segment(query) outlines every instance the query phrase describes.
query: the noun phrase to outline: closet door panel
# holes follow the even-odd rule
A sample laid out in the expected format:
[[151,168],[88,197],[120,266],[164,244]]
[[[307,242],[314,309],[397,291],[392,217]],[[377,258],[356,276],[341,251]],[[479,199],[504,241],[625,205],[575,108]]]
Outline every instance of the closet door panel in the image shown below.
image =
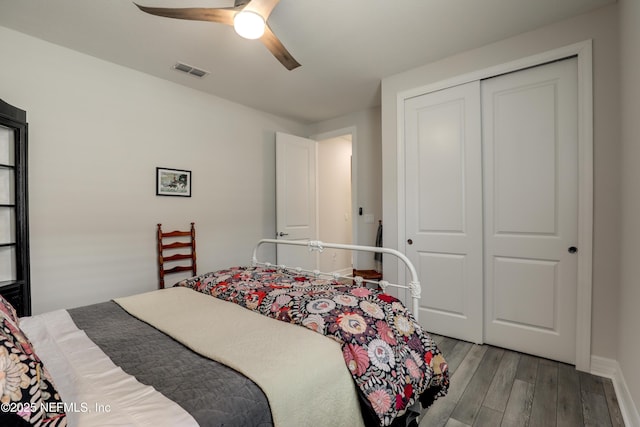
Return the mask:
[[492,173],[495,184],[494,189],[494,232],[500,234],[518,234],[529,233],[554,235],[556,231],[557,211],[557,178],[556,153],[557,145],[555,117],[555,85],[544,83],[494,94],[491,102],[494,109],[492,122],[495,132],[493,140],[493,170],[487,173]]
[[[552,331],[557,328],[556,305],[555,307],[558,281],[558,263],[551,261],[513,258],[505,257],[495,257],[493,261],[493,271],[495,295],[494,302],[494,322],[500,322],[504,324],[526,325],[543,330]],[[524,304],[514,304],[514,301],[524,301],[528,302]]]
[[420,306],[420,321],[429,331],[477,343],[482,342],[482,275],[482,234],[481,155],[479,99],[480,90],[479,81],[424,95],[405,101],[405,158],[406,242],[405,251],[418,270],[423,290]]
[[421,297],[421,306],[427,311],[435,311],[462,318],[466,318],[465,299],[465,264],[466,256],[462,254],[455,254],[420,251],[418,255],[419,259],[417,267],[423,277],[428,276],[426,283],[421,281],[423,290]]
[[577,63],[574,58],[489,79],[482,83],[485,245],[485,342],[569,363],[575,362],[577,257],[567,249],[577,244]]
[[463,155],[465,148],[463,121],[464,117],[465,99],[457,99],[434,106],[426,107],[417,113],[418,139],[417,154],[420,167],[417,176],[418,191],[422,194],[428,194],[430,197],[420,197],[417,213],[418,227],[419,232],[439,232],[464,233],[464,160]]

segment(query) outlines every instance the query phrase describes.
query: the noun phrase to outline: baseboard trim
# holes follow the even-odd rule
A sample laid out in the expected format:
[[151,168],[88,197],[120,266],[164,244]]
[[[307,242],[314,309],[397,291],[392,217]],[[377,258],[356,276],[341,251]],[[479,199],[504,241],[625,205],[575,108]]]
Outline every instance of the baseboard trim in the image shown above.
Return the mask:
[[336,273],[342,276],[348,277],[352,277],[353,275],[353,268],[342,268],[344,269],[337,270],[332,272],[331,274],[336,274]]
[[640,415],[635,403],[632,398],[629,390],[623,376],[622,370],[617,360],[605,358],[597,356],[591,356],[591,373],[603,377],[610,378],[612,381],[623,419],[626,426],[640,426]]

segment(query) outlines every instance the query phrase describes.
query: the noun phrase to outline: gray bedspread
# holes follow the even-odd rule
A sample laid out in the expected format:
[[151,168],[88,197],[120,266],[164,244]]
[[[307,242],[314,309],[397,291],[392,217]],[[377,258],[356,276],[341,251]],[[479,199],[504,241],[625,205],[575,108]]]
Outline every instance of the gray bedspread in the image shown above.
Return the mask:
[[224,365],[201,356],[156,329],[128,314],[113,301],[68,310],[77,327],[84,330],[91,340],[99,346],[116,364],[143,384],[150,385],[186,410],[202,427],[211,426],[222,427],[273,426],[268,402],[263,392],[255,383],[236,371]]

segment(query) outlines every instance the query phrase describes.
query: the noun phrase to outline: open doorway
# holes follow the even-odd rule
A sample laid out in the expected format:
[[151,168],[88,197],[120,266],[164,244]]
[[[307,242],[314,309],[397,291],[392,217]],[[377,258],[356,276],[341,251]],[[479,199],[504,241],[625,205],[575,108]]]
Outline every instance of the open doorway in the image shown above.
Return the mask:
[[[306,239],[345,244],[353,244],[357,239],[354,217],[355,211],[356,172],[355,129],[348,128],[338,131],[316,135],[309,138],[303,138],[278,132],[276,138],[276,237],[292,240],[302,240]],[[354,264],[353,255],[348,251],[337,249],[326,249],[321,253],[305,254],[306,251],[289,251],[284,248],[277,248],[277,263],[327,272],[336,272],[342,275],[351,274]]]
[[[318,179],[318,237],[322,241],[349,244],[353,243],[353,219],[352,196],[352,138],[351,133],[318,141],[317,175]],[[321,271],[337,272],[341,274],[351,274],[353,263],[351,252],[335,249],[326,249],[320,254],[319,267]]]

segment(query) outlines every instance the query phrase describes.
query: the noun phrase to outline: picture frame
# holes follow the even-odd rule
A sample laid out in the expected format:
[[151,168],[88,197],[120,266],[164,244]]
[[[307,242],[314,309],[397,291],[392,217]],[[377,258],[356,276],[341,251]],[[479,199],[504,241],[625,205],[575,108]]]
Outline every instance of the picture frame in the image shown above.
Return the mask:
[[168,196],[191,197],[191,171],[170,168],[156,167],[156,196]]

